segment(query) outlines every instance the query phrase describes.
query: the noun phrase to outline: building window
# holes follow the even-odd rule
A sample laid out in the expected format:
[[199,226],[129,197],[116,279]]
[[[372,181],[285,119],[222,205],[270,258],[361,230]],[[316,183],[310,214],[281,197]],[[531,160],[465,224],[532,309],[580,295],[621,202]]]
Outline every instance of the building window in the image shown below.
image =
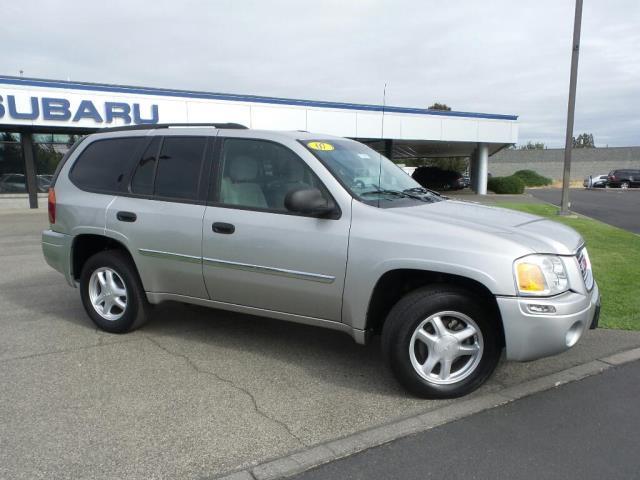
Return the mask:
[[33,137],[36,173],[37,177],[37,186],[38,192],[46,192],[51,182],[54,173],[58,164],[62,158],[71,147],[80,137],[79,135],[45,134],[34,134]]
[[24,163],[19,134],[6,132],[0,132],[0,194],[23,193],[27,192]]

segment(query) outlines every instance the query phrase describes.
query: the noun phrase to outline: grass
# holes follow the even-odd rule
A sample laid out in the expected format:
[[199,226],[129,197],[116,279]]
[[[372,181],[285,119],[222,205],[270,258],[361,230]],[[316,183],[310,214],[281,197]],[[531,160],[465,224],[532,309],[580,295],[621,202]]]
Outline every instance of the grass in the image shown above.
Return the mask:
[[536,204],[500,203],[499,206],[542,216],[565,224],[577,230],[585,239],[593,267],[595,277],[600,289],[602,298],[602,308],[600,322],[601,327],[631,330],[640,330],[640,236],[584,216],[568,217],[557,216],[557,207],[545,204]]

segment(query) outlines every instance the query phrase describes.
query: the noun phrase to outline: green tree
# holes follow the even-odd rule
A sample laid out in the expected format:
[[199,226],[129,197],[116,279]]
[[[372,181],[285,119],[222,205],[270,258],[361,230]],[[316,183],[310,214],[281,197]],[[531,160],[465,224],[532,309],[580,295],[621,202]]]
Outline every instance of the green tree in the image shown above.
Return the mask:
[[427,108],[430,110],[436,110],[447,111],[451,111],[451,107],[443,103],[440,103],[436,102]]
[[518,149],[523,150],[541,150],[546,148],[545,144],[541,142],[535,142],[528,141],[527,144],[518,146]]
[[37,174],[53,174],[57,166],[63,155],[62,153],[56,150],[54,144],[35,144],[35,156],[36,170]]
[[581,133],[577,138],[573,136],[573,148],[596,148],[594,140],[593,134],[587,133]]

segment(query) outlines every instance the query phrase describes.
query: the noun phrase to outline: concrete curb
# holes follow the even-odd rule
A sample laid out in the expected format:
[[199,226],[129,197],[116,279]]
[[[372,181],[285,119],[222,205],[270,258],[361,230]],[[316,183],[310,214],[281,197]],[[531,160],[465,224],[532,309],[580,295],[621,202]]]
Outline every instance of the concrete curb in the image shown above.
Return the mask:
[[235,472],[213,477],[218,480],[274,480],[292,476],[313,468],[416,433],[428,430],[453,421],[514,401],[518,399],[588,377],[599,374],[608,369],[630,362],[640,360],[640,348],[635,348],[592,361],[549,375],[506,388],[494,393],[489,393],[466,400],[460,400],[438,409],[359,432],[339,439],[334,440]]

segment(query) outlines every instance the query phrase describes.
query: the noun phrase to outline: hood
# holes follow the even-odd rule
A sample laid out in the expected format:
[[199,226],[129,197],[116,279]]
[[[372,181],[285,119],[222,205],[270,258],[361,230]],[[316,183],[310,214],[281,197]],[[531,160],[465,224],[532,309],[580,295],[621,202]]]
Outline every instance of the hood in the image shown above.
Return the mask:
[[549,253],[563,255],[569,255],[574,254],[583,241],[580,235],[571,228],[556,222],[534,215],[496,207],[458,201],[447,200],[439,202],[412,207],[402,207],[390,209],[393,213],[414,218],[421,218],[444,223],[500,236],[525,246],[538,253]]

